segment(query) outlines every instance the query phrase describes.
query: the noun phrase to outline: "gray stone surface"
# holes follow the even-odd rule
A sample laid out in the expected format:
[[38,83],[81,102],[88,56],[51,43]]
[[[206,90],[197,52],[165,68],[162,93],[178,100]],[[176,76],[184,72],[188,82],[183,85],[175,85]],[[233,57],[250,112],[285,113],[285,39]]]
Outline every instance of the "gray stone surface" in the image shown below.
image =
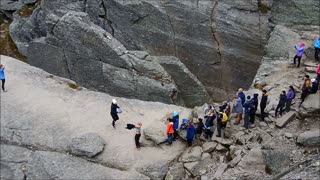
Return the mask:
[[20,0],[1,0],[0,4],[0,8],[1,10],[10,11],[14,11],[20,9],[23,5],[22,1]]
[[255,149],[251,149],[248,154],[244,156],[238,165],[240,167],[245,171],[259,171],[264,172],[265,170],[266,165],[264,157],[260,148],[253,148]]
[[159,144],[167,141],[166,131],[165,133],[166,128],[167,128],[165,123],[160,121],[157,121],[152,124],[152,125],[148,127],[143,129],[143,133],[146,138],[147,139],[151,140],[157,144]]
[[287,151],[283,150],[264,150],[263,153],[265,159],[266,165],[266,171],[270,174],[271,174],[275,175],[283,171],[288,168],[291,162],[290,161],[290,155]]
[[137,171],[147,176],[151,179],[161,180],[164,179],[168,171],[169,167],[169,162],[163,161],[157,161],[159,162],[154,162],[151,164],[144,165],[144,167],[140,167],[136,168]]
[[190,150],[185,150],[179,159],[180,162],[190,162],[199,161],[201,158],[201,156],[203,152],[202,148],[200,146],[196,146],[192,148],[190,152],[188,151]]
[[31,160],[27,166],[27,177],[31,179],[141,179],[148,179],[146,177],[140,174],[136,173],[125,172],[118,170],[105,167],[101,165],[89,162],[85,160],[67,155],[54,152],[37,151],[31,156]]
[[224,173],[228,166],[228,165],[224,163],[220,163],[222,164],[219,164],[217,169],[215,173],[214,174],[213,179],[220,179],[218,178],[222,177],[223,173]]
[[89,133],[81,135],[72,138],[69,146],[70,152],[75,155],[91,157],[95,156],[99,153],[103,151],[105,144],[104,140],[97,134],[95,133]]
[[165,178],[165,180],[179,180],[183,179],[184,176],[185,178],[185,172],[183,163],[175,163],[174,165],[170,167],[168,172]]
[[296,115],[294,111],[291,111],[285,114],[281,117],[277,119],[276,120],[276,126],[280,128],[283,128],[284,127],[291,121],[296,117]]
[[228,165],[232,166],[230,167],[235,167],[241,160],[242,156],[241,155],[237,155],[237,156],[233,158],[229,163],[228,161]]
[[219,143],[213,142],[206,142],[202,145],[203,151],[203,152],[210,153],[215,150],[218,144]]
[[319,129],[314,129],[316,130],[312,130],[304,132],[298,135],[297,139],[297,143],[302,145],[305,146],[319,146],[320,144],[320,133]]

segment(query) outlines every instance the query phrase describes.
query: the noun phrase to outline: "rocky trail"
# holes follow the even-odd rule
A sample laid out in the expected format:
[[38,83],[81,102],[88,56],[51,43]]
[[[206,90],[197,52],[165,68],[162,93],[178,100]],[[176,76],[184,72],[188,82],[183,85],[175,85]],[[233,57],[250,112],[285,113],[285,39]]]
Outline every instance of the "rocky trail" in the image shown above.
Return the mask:
[[[173,146],[165,146],[166,137],[164,119],[175,110],[180,111],[180,117],[201,117],[205,106],[189,109],[172,105],[129,99],[117,98],[119,106],[125,111],[120,116],[116,129],[111,128],[111,118],[109,114],[110,102],[113,97],[102,93],[90,91],[82,87],[77,87],[72,81],[54,76],[41,70],[9,57],[1,56],[1,62],[7,66],[7,84],[8,92],[1,94],[1,179],[8,179],[118,179],[238,179],[255,179],[262,176],[266,178],[307,178],[315,179],[320,167],[319,160],[319,104],[314,104],[314,99],[319,98],[319,93],[308,96],[301,109],[296,108],[297,101],[290,112],[277,119],[272,116],[279,90],[287,84],[270,84],[270,101],[266,110],[270,114],[265,123],[257,120],[255,125],[247,130],[241,126],[233,124],[234,116],[223,132],[223,138],[214,137],[212,142],[205,142],[203,136],[201,144],[193,147],[191,153],[185,151],[186,143],[181,139],[174,142]],[[133,123],[137,121],[142,121],[143,136],[141,140],[142,146],[141,151],[136,151],[134,143],[134,131],[130,131],[124,128],[127,123]],[[283,70],[286,66],[290,72],[300,72],[304,70],[292,68],[290,64],[281,62],[282,66],[276,65]],[[286,76],[278,73],[271,73],[268,78],[273,79]],[[260,90],[251,89],[245,94],[251,94]],[[278,122],[285,122],[280,127]]]

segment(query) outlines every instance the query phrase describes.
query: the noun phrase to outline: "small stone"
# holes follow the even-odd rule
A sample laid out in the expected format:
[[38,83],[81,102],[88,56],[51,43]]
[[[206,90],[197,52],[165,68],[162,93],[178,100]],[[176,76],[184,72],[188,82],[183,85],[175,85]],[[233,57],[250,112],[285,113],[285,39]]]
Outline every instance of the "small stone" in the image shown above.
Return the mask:
[[216,148],[216,150],[220,152],[224,152],[228,151],[228,149],[220,144],[218,144]]
[[285,133],[284,136],[289,139],[293,138],[295,136],[291,133]]

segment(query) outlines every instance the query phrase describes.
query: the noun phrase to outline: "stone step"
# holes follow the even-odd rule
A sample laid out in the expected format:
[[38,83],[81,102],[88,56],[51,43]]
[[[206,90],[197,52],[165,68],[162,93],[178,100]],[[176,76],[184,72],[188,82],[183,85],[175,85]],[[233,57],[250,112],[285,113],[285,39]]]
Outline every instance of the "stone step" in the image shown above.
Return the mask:
[[280,128],[282,128],[287,125],[290,121],[294,119],[296,115],[294,111],[291,111],[285,114],[281,117],[276,119],[276,126]]
[[308,61],[310,62],[306,62],[303,64],[307,67],[317,67],[317,64],[314,62],[312,62]]
[[305,67],[305,70],[306,72],[315,73],[316,69],[315,67]]

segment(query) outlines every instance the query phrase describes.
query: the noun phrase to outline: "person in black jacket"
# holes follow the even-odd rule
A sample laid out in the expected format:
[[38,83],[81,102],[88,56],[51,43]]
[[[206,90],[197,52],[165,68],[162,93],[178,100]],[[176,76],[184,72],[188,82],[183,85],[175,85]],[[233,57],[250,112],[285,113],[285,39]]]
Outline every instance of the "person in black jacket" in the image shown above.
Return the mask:
[[251,100],[251,104],[249,105],[253,107],[250,107],[250,118],[249,122],[252,124],[254,124],[256,112],[258,107],[258,95],[256,92],[254,95],[253,93],[253,98]]
[[261,121],[264,121],[265,114],[264,109],[266,108],[268,97],[267,91],[265,90],[262,91],[262,96],[260,104],[261,114]]
[[277,106],[275,110],[275,118],[279,117],[277,116],[278,114],[279,108],[280,110],[280,116],[282,116],[283,110],[285,109],[283,109],[285,105],[287,100],[286,93],[285,91],[282,91],[280,95],[280,98]]
[[112,123],[113,128],[115,128],[115,123],[118,119],[119,120],[117,108],[118,110],[119,106],[117,105],[117,101],[114,99],[112,99],[111,110],[110,114],[111,114],[113,120]]

